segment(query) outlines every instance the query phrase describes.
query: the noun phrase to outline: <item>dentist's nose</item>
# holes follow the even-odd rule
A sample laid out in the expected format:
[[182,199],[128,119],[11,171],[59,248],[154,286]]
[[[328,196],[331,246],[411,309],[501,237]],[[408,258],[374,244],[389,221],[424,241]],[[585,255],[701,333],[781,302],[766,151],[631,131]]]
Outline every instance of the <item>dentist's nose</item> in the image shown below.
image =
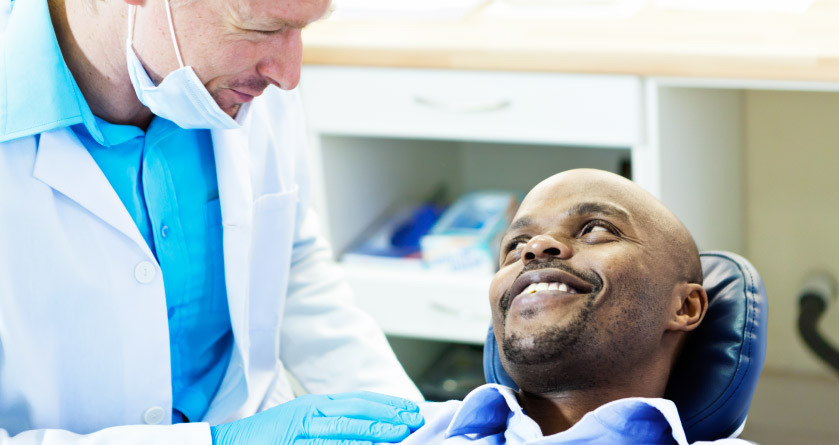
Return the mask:
[[543,261],[553,259],[567,259],[571,257],[572,253],[568,244],[562,242],[548,235],[539,235],[530,239],[525,247],[522,257],[522,261],[527,264],[533,261]]
[[266,78],[283,90],[292,90],[299,84],[302,62],[302,37],[300,29],[292,28],[272,37],[272,42],[269,49],[272,53],[257,66],[258,73]]

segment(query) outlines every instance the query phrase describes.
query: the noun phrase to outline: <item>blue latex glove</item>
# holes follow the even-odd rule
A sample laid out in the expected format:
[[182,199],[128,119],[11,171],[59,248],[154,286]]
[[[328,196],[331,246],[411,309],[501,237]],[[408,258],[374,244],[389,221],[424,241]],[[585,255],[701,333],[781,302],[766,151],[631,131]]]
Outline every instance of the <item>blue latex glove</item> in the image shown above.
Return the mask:
[[213,445],[263,444],[284,445],[328,445],[335,444],[358,445],[376,442],[399,442],[425,423],[417,405],[404,399],[368,392],[358,392],[334,395],[306,395],[243,419],[211,427]]

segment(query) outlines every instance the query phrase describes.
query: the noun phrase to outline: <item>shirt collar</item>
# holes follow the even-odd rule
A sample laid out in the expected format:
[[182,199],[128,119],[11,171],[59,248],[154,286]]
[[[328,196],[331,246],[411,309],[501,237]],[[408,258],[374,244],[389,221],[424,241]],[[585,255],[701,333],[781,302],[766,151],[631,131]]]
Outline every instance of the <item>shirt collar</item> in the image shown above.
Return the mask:
[[[688,444],[675,403],[670,400],[659,398],[644,398],[636,397],[616,400],[603,405],[588,413],[576,425],[589,425],[595,422],[614,431],[619,431],[628,437],[639,438],[643,442],[645,438],[652,443],[660,435],[669,433],[677,444],[682,445]],[[669,426],[669,432],[657,426]]]
[[[455,413],[445,434],[447,438],[454,436],[470,434],[495,434],[505,432],[510,433],[513,425],[520,425],[516,432],[522,441],[542,438],[541,430],[535,422],[525,414],[516,396],[515,391],[510,388],[495,384],[488,384],[477,388],[469,393]],[[674,440],[681,445],[688,444],[676,406],[672,401],[659,398],[626,398],[609,402],[588,413],[569,430],[559,433],[570,439],[595,425],[624,433],[629,437],[653,433],[648,427],[651,422],[666,423],[670,428]]]
[[512,389],[501,385],[493,384],[487,384],[477,388],[469,393],[455,413],[446,432],[446,437],[478,433],[483,434],[491,434],[503,432],[507,429],[508,422],[511,418],[522,418],[526,417]]
[[90,135],[99,143],[106,146],[112,146],[99,127],[64,60],[53,29],[48,6],[46,0],[14,1],[11,14],[8,18],[0,52],[0,142],[6,141],[76,124],[83,123]]

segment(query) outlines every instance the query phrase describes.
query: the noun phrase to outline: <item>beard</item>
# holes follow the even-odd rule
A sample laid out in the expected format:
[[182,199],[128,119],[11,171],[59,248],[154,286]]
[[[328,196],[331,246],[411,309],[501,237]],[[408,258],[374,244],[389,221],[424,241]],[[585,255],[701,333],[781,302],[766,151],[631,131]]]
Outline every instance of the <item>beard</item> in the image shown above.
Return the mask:
[[[621,376],[636,360],[650,356],[648,346],[656,344],[656,336],[660,336],[653,317],[661,310],[658,301],[666,301],[650,295],[658,295],[646,281],[636,276],[624,277],[617,288],[604,289],[602,279],[595,274],[574,270],[564,264],[549,263],[529,269],[548,267],[563,269],[580,277],[595,285],[593,292],[586,296],[576,313],[568,322],[525,334],[510,331],[505,326],[511,299],[507,292],[501,300],[503,342],[501,359],[505,369],[522,390],[532,393],[546,393],[579,390],[602,386]],[[623,309],[608,319],[596,316],[598,311],[618,303]],[[539,310],[520,312],[522,318],[538,317]]]
[[[587,299],[582,308],[570,323],[564,326],[551,328],[526,336],[510,333],[505,329],[502,349],[504,366],[523,390],[534,393],[541,393],[566,390],[576,390],[594,387],[601,381],[589,366],[577,366],[587,360],[579,360],[599,349],[597,333],[593,315],[595,298],[597,294],[593,293]],[[525,312],[522,317],[528,317]]]

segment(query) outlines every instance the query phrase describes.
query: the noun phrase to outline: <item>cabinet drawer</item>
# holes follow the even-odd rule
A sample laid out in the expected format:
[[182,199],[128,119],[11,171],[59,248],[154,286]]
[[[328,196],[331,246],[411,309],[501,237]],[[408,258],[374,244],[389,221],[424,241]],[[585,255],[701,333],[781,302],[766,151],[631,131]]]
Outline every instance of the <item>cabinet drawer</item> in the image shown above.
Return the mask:
[[641,84],[638,78],[629,76],[578,75],[560,74],[353,67],[307,66],[303,71],[301,90],[310,125],[317,133],[393,137],[535,143],[613,147],[631,147],[637,143],[640,128]]

